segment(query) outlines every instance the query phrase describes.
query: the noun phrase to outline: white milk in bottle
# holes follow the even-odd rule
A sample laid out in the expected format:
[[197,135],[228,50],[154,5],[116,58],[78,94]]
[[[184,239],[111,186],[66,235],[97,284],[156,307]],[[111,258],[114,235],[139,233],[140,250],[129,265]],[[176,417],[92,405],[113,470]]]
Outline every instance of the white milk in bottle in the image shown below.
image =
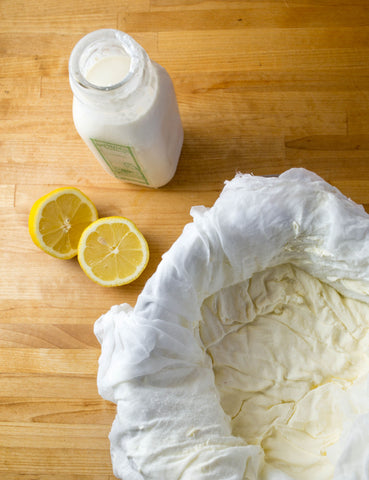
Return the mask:
[[102,165],[110,174],[124,181],[156,188],[164,185],[170,181],[175,173],[183,142],[183,131],[173,84],[165,69],[150,59],[142,47],[128,35],[117,30],[103,29],[89,34],[80,40],[72,51],[69,64],[69,72],[71,87],[74,94],[73,101],[73,118],[77,131]]

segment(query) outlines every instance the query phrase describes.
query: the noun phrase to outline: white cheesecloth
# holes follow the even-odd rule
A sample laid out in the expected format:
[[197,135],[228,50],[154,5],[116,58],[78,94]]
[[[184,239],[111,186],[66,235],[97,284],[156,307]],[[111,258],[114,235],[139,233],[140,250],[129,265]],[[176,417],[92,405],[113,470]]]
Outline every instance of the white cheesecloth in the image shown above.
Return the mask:
[[[221,290],[252,278],[257,273],[278,265],[291,264],[335,289],[340,295],[369,304],[369,215],[359,206],[315,174],[303,169],[291,169],[277,177],[261,177],[238,173],[233,180],[229,180],[212,208],[192,207],[193,222],[186,225],[180,237],[164,255],[156,271],[146,284],[134,308],[126,304],[115,306],[95,323],[95,333],[101,345],[97,383],[100,396],[117,404],[117,415],[110,435],[112,462],[115,476],[124,480],[148,479],[157,480],[254,480],[261,478],[268,480],[292,480],[290,475],[270,466],[264,472],[264,453],[261,445],[249,445],[243,438],[233,435],[229,416],[223,410],[214,378],[212,363],[200,336],[201,308],[206,298]],[[361,403],[367,401],[367,411],[355,417],[344,428],[341,438],[330,454],[334,465],[333,480],[369,480],[369,395],[367,390],[359,394]]]

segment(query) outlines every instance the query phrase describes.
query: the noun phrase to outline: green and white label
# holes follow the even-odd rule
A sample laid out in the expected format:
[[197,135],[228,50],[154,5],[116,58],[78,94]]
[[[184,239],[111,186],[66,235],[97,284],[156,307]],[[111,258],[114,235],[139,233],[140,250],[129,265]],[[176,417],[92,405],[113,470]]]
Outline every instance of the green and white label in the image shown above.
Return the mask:
[[148,185],[149,184],[135,156],[133,148],[130,146],[117,144],[91,138],[91,140],[103,160],[116,178],[139,184]]

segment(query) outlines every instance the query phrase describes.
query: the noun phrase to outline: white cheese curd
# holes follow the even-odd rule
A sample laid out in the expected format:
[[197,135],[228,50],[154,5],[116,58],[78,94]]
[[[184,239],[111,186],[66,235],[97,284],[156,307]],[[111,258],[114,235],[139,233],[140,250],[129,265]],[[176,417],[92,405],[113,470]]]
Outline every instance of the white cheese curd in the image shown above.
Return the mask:
[[303,169],[292,169],[277,177],[266,178],[240,174],[228,182],[212,208],[194,207],[191,212],[194,219],[164,256],[157,270],[144,287],[134,308],[126,304],[114,307],[95,323],[95,333],[101,344],[98,377],[99,393],[117,404],[117,415],[110,435],[112,462],[115,475],[120,479],[187,480],[369,480],[369,217],[363,209],[316,175]]
[[206,299],[202,306],[201,337],[212,359],[216,386],[220,394],[221,405],[231,420],[232,433],[245,439],[247,443],[261,446],[265,454],[265,461],[289,474],[292,478],[303,480],[332,478],[334,465],[327,456],[328,449],[339,440],[344,426],[353,416],[368,411],[368,406],[356,392],[361,387],[365,395],[365,377],[369,371],[369,306],[363,302],[341,296],[336,290],[292,265],[284,264],[255,274],[250,280],[223,290]]

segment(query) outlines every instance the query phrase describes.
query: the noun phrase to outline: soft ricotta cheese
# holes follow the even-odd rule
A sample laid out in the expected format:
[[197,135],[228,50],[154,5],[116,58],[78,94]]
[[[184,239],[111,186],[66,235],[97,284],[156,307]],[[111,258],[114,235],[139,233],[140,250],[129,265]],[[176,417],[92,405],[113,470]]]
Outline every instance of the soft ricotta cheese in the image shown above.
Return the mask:
[[327,452],[340,437],[345,424],[355,415],[366,412],[367,407],[356,394],[359,388],[365,389],[364,377],[369,373],[369,306],[365,303],[342,296],[333,288],[292,265],[284,264],[256,274],[250,280],[222,290],[208,298],[202,306],[201,338],[212,360],[215,379],[223,409],[230,416],[233,435],[242,437],[248,444],[259,445],[264,449],[266,463],[283,471],[296,480],[332,479],[334,466]]

